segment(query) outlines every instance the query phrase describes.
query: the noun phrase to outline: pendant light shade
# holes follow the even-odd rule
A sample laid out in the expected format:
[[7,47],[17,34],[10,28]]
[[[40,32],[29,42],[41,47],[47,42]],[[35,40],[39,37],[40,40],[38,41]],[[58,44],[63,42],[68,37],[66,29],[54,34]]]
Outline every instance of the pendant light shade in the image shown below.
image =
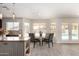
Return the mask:
[[16,16],[14,10],[15,12],[15,3],[13,3],[13,15],[12,16],[14,20]]
[[14,20],[16,16],[15,17],[15,13],[14,12],[12,16],[13,18]]

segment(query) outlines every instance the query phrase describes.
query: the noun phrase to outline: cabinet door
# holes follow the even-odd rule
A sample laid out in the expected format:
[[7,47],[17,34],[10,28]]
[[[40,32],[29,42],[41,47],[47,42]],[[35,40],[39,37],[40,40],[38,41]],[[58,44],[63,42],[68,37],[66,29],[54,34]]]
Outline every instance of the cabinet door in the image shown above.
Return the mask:
[[0,56],[6,56],[13,55],[13,45],[12,47],[9,43],[5,42],[0,42]]
[[24,42],[23,41],[21,42],[17,42],[16,45],[17,51],[16,49],[17,53],[17,56],[24,56]]
[[21,42],[17,41],[15,42],[0,42],[0,56],[23,56],[24,54],[24,42]]

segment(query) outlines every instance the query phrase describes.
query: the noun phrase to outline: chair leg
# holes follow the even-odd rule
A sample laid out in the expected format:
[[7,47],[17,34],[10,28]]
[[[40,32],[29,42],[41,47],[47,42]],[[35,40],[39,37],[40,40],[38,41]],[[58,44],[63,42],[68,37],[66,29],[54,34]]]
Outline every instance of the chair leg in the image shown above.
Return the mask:
[[53,41],[51,41],[52,43],[52,48],[53,46]]
[[48,46],[50,49],[50,42],[48,42]]
[[41,42],[39,42],[40,47],[41,46]]
[[34,49],[35,47],[35,41],[33,47]]
[[42,42],[42,47],[43,45],[43,40]]

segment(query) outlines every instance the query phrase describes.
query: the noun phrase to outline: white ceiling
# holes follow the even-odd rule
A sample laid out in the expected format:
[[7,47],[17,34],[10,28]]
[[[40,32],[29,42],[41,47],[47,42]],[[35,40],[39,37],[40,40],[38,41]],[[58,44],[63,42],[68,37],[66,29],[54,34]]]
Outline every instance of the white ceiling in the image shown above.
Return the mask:
[[[75,3],[76,4],[70,4],[66,3],[68,4],[64,3],[66,4],[62,3],[64,4],[54,3],[34,3],[36,4],[32,3],[16,3],[14,8],[13,5],[13,4],[6,3],[8,4],[0,4],[0,11],[3,13],[4,17],[11,17],[13,12],[14,11],[17,17],[24,17],[34,19],[50,19],[54,17],[78,17],[79,15],[79,4]],[[10,9],[2,8],[2,9],[1,11],[1,6],[6,6]]]

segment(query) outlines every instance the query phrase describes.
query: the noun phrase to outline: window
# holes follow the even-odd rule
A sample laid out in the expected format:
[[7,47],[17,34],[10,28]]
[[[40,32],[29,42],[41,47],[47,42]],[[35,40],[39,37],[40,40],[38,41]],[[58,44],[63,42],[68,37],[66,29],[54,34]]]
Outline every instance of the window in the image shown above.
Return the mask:
[[39,38],[40,37],[40,33],[38,32],[35,33],[35,38]]
[[51,28],[51,33],[54,33],[54,37],[56,34],[56,23],[51,23],[50,30]]
[[6,22],[6,30],[19,30],[19,22]]
[[28,40],[29,38],[30,26],[31,25],[27,22],[26,21],[23,25],[23,34],[24,40]]
[[30,24],[28,23],[24,23],[23,32],[30,32]]
[[69,32],[68,27],[68,23],[63,23],[62,26],[62,40],[69,40]]
[[33,26],[33,31],[36,32],[43,31],[41,32],[46,32],[46,23],[34,23]]
[[78,24],[76,23],[72,23],[72,40],[78,40]]

